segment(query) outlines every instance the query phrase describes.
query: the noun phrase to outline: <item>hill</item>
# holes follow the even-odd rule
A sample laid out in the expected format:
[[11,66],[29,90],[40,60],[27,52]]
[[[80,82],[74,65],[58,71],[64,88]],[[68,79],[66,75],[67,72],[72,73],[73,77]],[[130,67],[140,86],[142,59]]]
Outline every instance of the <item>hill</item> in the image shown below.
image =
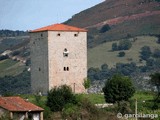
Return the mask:
[[[160,20],[159,22],[160,16],[160,3],[154,0],[117,0],[107,0],[93,7],[83,11],[73,16],[72,18],[65,22],[67,24],[86,28],[89,30],[88,35],[88,47],[94,47],[105,42],[109,41],[116,40],[128,37],[132,37],[142,35],[150,35],[148,34],[154,35],[158,35],[160,30]],[[106,26],[106,24],[110,26],[111,29],[106,31],[102,33],[100,31],[105,24]]]
[[140,59],[141,54],[140,53],[142,47],[145,46],[150,46],[152,52],[156,49],[160,48],[160,44],[157,44],[157,37],[151,36],[138,36],[135,41],[132,42],[132,46],[131,49],[127,50],[122,50],[125,52],[125,56],[123,57],[119,57],[118,55],[120,51],[112,51],[112,44],[114,43],[118,43],[119,41],[120,40],[115,41],[107,42],[97,46],[93,48],[88,49],[88,68],[92,67],[99,68],[102,64],[106,63],[109,67],[110,68],[115,67],[117,63],[128,63],[133,62],[137,64],[139,66],[143,66],[145,65],[145,61],[141,62]]
[[28,42],[29,44],[29,39],[28,32],[20,31],[4,30],[0,30],[0,77],[3,77],[7,75],[11,75],[15,76],[23,72],[23,70],[27,68],[25,64],[29,60],[30,56],[29,57],[30,53]]

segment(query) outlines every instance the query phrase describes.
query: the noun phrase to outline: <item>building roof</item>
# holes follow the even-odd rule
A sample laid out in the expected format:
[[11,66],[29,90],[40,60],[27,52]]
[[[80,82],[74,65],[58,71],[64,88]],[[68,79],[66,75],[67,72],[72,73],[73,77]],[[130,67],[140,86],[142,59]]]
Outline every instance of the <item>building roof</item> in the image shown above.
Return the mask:
[[31,103],[26,100],[23,99],[19,97],[0,97],[0,107],[5,109],[9,111],[15,111],[19,112],[22,111],[20,112],[29,111],[43,111],[43,109]]
[[52,25],[51,25],[37,29],[30,31],[32,33],[36,32],[49,31],[72,31],[83,32],[87,32],[87,30],[85,29],[75,27],[66,25],[64,24],[54,24]]

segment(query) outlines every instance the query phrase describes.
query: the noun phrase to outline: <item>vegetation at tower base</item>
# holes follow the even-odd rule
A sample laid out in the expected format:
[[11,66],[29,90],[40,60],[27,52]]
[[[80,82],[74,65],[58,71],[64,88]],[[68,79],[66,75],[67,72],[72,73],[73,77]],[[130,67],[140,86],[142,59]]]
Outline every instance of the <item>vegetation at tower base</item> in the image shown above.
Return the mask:
[[84,78],[84,81],[83,85],[85,89],[87,89],[91,86],[91,82],[87,77],[85,80]]
[[127,77],[120,75],[114,75],[112,78],[106,81],[105,86],[103,89],[105,100],[106,102],[110,103],[114,103],[122,101],[122,100],[127,101],[134,95],[135,91],[135,89],[132,83],[130,78],[128,77]]
[[48,92],[47,101],[47,106],[49,106],[51,110],[55,112],[56,111],[62,111],[62,110],[66,104],[71,103],[75,104],[76,103],[76,99],[74,94],[73,94],[71,89],[70,87],[66,85],[61,85],[63,86],[55,87]]
[[92,103],[85,97],[82,96],[84,95],[77,94],[73,94],[70,87],[66,85],[61,85],[63,86],[56,87],[52,89],[48,92],[46,103],[46,104],[50,109],[53,112],[61,112],[64,119],[91,119],[100,120],[99,117],[99,112],[98,108],[95,107],[93,103]]

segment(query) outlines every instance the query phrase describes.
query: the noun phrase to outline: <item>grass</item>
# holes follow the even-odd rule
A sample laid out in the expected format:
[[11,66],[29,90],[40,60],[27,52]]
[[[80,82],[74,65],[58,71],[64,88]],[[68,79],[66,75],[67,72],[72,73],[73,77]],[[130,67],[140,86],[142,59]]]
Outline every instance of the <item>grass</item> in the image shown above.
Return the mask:
[[[76,94],[76,96],[84,98],[86,98],[93,104],[99,104],[97,103],[101,104],[105,103],[105,99],[103,94]],[[153,100],[153,98],[154,94],[151,92],[137,91],[131,99],[132,100],[138,99],[137,100],[142,102],[145,101],[149,101]],[[21,97],[25,99],[29,99],[30,102],[35,102],[35,97],[36,99],[35,95],[20,95]],[[42,96],[41,99],[42,101],[46,101],[47,100],[47,96]]]
[[[137,108],[138,114],[144,113],[142,114],[160,114],[160,109],[156,110],[153,111],[151,108],[153,104],[153,102],[152,102],[154,94],[151,92],[137,91],[131,99],[130,101],[131,105],[131,108],[134,115],[135,107],[135,99],[137,99],[138,110]],[[104,95],[102,94],[77,94],[78,97],[83,98],[88,98],[89,101],[93,104],[97,104],[97,103],[101,104],[105,103]],[[117,109],[115,104],[114,106],[108,107],[110,108],[102,109],[104,114],[112,113],[112,117],[115,116],[116,118],[116,109]],[[21,95],[22,98],[27,99],[31,102],[38,105],[36,102],[36,99],[35,95]],[[47,98],[47,96],[43,96],[39,99],[42,106],[42,107],[46,107],[46,103],[45,105]],[[104,120],[103,117],[104,115],[101,115],[102,119],[103,120]],[[50,114],[56,114],[54,113],[47,113]],[[130,113],[125,113],[128,114]],[[158,120],[157,118],[156,120]]]
[[20,74],[25,68],[25,67],[22,63],[15,61],[14,61],[10,59],[5,59],[7,60],[0,61],[0,77],[3,77],[7,75],[11,75],[14,76]]
[[146,101],[150,100],[154,100],[153,99],[154,94],[151,92],[149,92],[137,91],[132,98],[133,100],[136,99],[140,101],[143,101],[141,102],[148,100]]
[[0,71],[2,71],[8,67],[15,65],[17,62],[15,61],[9,60],[11,59],[5,59],[7,60],[0,61]]
[[132,42],[132,46],[130,50],[127,50],[123,51],[127,54],[123,57],[119,57],[117,56],[119,52],[120,51],[111,51],[112,49],[112,44],[116,42],[118,43],[118,41],[108,42],[105,43],[100,45],[93,48],[89,48],[88,51],[88,68],[93,67],[98,68],[96,67],[100,67],[102,64],[107,63],[110,68],[115,66],[117,62],[118,63],[127,63],[134,62],[138,65],[143,65],[146,63],[142,62],[142,64],[139,60],[140,53],[140,49],[144,46],[150,46],[150,47],[152,51],[156,48],[160,48],[160,44],[158,44],[156,43],[157,39],[156,37],[150,36],[139,36],[135,42]]
[[84,97],[88,99],[92,104],[105,103],[105,100],[103,95],[101,94],[79,94],[78,96]]

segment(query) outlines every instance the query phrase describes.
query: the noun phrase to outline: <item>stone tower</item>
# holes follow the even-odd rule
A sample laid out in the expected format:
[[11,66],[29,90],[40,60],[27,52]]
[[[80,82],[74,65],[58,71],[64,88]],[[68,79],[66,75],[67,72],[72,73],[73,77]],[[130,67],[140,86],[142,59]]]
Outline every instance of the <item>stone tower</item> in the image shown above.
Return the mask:
[[30,32],[31,39],[30,43],[31,51],[31,85],[32,91],[33,93],[37,92],[41,92],[44,94],[46,94],[48,90],[56,86],[64,85],[65,84],[71,87],[73,92],[78,93],[86,92],[85,91],[83,84],[84,80],[87,76],[87,31],[84,29],[79,28],[66,25],[62,24],[55,24],[53,25],[52,25],[37,29]]

